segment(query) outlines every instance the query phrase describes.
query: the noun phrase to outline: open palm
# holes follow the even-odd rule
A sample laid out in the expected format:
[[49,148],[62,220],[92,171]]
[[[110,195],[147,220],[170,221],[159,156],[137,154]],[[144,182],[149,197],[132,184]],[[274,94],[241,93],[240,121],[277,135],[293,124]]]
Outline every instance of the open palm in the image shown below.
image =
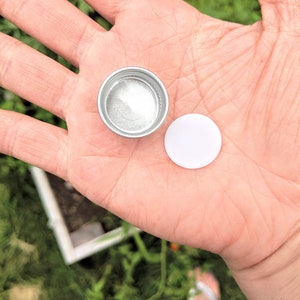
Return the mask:
[[[300,194],[298,169],[300,164],[299,108],[300,63],[299,36],[300,26],[291,17],[287,17],[287,7],[277,7],[270,1],[261,1],[266,15],[264,22],[246,26],[219,21],[203,15],[180,0],[161,1],[131,0],[124,1],[89,0],[90,4],[115,26],[108,32],[71,6],[68,2],[59,0],[49,1],[31,0],[17,6],[13,1],[0,1],[0,13],[79,67],[79,74],[74,74],[51,60],[6,36],[0,35],[0,84],[65,119],[68,127],[66,131],[11,112],[0,111],[2,118],[0,122],[1,151],[37,165],[68,180],[91,200],[145,230],[160,237],[220,253],[234,270],[246,269],[270,257],[287,243],[292,244],[299,228]],[[114,134],[106,128],[99,117],[96,100],[100,84],[112,71],[125,66],[138,66],[147,68],[157,74],[166,85],[170,99],[170,109],[166,123],[156,133],[141,139],[127,139]],[[222,132],[223,146],[218,159],[208,167],[198,170],[186,170],[173,164],[164,151],[163,139],[167,127],[173,119],[188,113],[201,113],[209,116],[218,124]],[[37,26],[43,17],[43,26]],[[53,1],[58,8],[53,11]],[[286,9],[282,16],[279,9]]]

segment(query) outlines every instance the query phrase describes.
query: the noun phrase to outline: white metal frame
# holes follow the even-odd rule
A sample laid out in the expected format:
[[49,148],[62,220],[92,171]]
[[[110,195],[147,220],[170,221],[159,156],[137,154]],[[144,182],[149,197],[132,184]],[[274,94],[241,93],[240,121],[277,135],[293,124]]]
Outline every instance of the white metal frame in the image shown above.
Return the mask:
[[35,167],[31,167],[30,170],[39,195],[45,211],[48,218],[49,226],[53,231],[64,260],[66,264],[70,265],[82,259],[90,256],[98,252],[108,248],[120,242],[128,236],[132,235],[134,231],[138,230],[137,228],[133,227],[126,233],[122,227],[117,228],[87,242],[75,247],[73,246],[71,238],[53,191],[51,187],[46,174],[42,169]]

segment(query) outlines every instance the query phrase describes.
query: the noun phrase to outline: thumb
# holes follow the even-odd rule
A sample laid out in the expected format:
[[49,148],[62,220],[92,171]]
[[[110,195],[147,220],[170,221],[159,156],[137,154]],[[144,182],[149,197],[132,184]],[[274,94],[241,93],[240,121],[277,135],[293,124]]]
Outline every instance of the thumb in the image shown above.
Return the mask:
[[261,10],[262,10],[263,24],[264,29],[268,31],[285,32],[297,35],[300,34],[300,0],[284,0],[280,1],[276,0],[260,0]]

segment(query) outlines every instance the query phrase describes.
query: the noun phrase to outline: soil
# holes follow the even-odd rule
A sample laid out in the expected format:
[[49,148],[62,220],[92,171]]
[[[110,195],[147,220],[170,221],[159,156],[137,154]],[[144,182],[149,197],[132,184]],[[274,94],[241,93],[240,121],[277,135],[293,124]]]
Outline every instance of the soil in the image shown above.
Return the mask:
[[120,219],[101,207],[96,205],[92,202],[86,198],[73,188],[71,184],[51,174],[47,173],[48,179],[56,197],[59,206],[69,232],[73,232],[80,228],[81,226],[91,222],[100,222],[103,227],[105,232],[109,231],[120,226]]

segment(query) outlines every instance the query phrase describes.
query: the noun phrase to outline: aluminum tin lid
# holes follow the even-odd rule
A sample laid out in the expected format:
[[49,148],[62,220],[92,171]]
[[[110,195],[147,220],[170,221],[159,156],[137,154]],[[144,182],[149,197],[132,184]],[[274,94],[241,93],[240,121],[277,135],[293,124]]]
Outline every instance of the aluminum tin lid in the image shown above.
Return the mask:
[[98,107],[100,116],[109,129],[118,134],[125,137],[138,138],[151,134],[158,129],[165,119],[168,111],[168,97],[166,89],[160,79],[154,74],[148,70],[137,67],[125,67],[114,72],[103,82],[98,95]]

